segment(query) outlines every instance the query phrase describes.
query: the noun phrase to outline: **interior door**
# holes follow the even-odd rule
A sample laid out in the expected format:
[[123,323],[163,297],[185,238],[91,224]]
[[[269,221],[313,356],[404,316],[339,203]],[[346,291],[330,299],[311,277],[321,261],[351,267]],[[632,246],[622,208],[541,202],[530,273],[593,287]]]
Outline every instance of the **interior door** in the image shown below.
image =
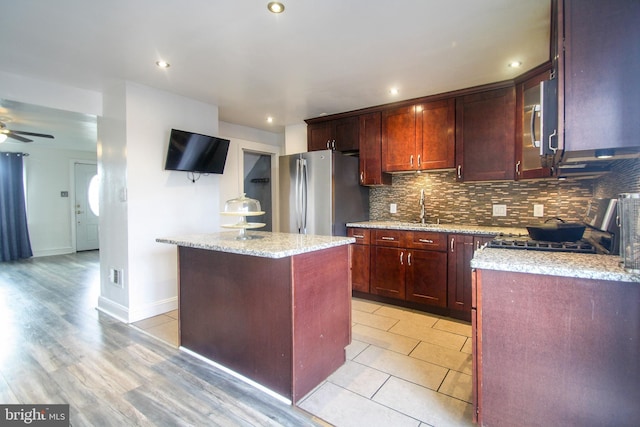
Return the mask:
[[99,210],[97,202],[98,189],[97,180],[97,168],[96,164],[76,163],[74,167],[75,183],[75,200],[74,207],[76,231],[76,251],[94,250],[99,248]]

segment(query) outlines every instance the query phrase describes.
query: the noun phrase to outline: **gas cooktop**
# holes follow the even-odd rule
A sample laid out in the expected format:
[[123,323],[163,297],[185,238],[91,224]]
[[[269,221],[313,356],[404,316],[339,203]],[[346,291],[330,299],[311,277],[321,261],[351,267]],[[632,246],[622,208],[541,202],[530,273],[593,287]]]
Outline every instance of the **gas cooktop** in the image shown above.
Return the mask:
[[541,251],[570,252],[575,253],[597,253],[596,247],[584,239],[574,242],[553,242],[533,240],[527,235],[523,236],[519,236],[499,235],[486,245],[491,248],[512,249],[534,250]]

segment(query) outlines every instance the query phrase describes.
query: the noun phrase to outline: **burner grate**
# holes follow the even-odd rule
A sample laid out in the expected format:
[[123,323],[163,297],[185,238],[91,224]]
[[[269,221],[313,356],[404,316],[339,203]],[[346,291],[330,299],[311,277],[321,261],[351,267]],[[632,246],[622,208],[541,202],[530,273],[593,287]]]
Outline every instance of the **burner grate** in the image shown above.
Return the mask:
[[596,253],[596,248],[586,240],[582,240],[575,242],[556,242],[538,241],[525,238],[497,237],[488,243],[488,247],[494,248],[511,249],[536,250],[541,251],[569,252],[576,253]]

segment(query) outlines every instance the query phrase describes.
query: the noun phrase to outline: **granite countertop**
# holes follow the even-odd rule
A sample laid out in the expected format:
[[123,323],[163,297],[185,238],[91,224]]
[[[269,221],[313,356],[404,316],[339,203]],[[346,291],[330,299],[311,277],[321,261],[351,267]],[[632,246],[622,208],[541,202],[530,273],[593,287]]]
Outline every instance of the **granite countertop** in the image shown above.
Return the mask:
[[489,248],[485,247],[475,252],[474,258],[470,261],[472,268],[537,274],[581,278],[612,281],[635,282],[640,283],[640,275],[626,272],[620,265],[620,256],[609,255],[523,250]]
[[363,221],[365,222],[346,223],[347,227],[352,227],[378,229],[388,229],[412,231],[424,231],[463,234],[486,235],[513,234],[511,235],[528,235],[526,228],[490,226],[457,224],[424,224],[410,222],[394,221]]
[[282,258],[348,244],[356,242],[354,238],[337,236],[301,235],[297,234],[254,231],[247,231],[246,235],[252,238],[248,240],[237,240],[238,232],[234,231],[203,234],[194,234],[163,238],[156,238],[157,242],[202,249],[268,258]]

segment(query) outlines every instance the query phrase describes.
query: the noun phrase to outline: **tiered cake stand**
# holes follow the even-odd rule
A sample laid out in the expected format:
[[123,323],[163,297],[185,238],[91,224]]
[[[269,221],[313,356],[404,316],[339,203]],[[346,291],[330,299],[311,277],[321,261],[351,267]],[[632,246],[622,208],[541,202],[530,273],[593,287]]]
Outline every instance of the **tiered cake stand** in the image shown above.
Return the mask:
[[246,229],[255,229],[264,227],[267,224],[263,223],[251,222],[247,222],[247,216],[258,216],[266,214],[264,211],[255,211],[251,212],[221,212],[222,215],[229,216],[238,216],[242,219],[238,223],[234,224],[221,225],[225,228],[235,229],[239,229],[239,235],[235,238],[238,240],[248,240],[252,238],[252,236],[246,234]]

